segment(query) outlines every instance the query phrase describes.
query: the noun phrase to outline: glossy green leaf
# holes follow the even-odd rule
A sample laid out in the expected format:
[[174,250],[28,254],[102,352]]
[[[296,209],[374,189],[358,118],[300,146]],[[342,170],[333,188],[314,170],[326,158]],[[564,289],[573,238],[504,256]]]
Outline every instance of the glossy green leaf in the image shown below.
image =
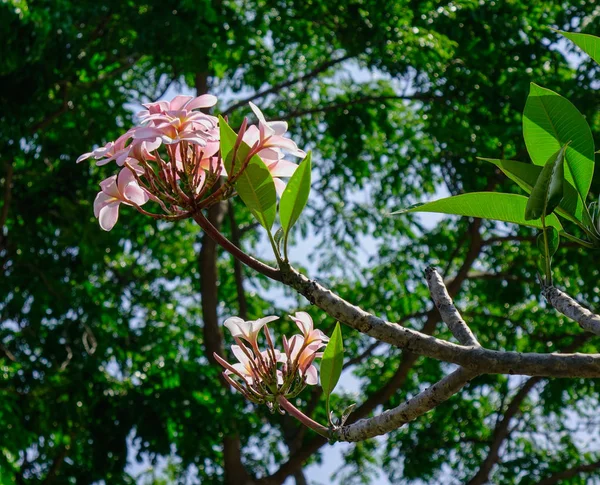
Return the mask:
[[579,33],[572,33],[558,30],[556,31],[574,43],[583,51],[591,57],[596,63],[600,64],[600,38],[592,35]]
[[224,119],[224,118],[219,115],[218,118],[219,122],[220,142],[221,157],[226,160],[228,156],[234,147],[237,139],[237,135]]
[[246,205],[265,229],[270,230],[272,227],[276,217],[276,191],[273,179],[267,167],[261,159],[255,155],[251,159],[246,168],[235,183],[235,187],[239,195]]
[[571,142],[566,152],[566,165],[565,176],[566,180],[572,183],[584,200],[588,194],[593,175],[594,165],[594,143],[590,129],[585,119],[573,104],[566,99],[554,92],[532,83],[530,91],[523,114],[523,133],[528,152],[534,164],[539,165],[545,165],[546,161],[566,143]]
[[[276,217],[276,192],[274,182],[268,168],[259,156],[254,155],[235,183],[235,188],[242,200],[265,229],[271,230]],[[237,173],[251,148],[243,141],[238,148],[236,160],[233,160],[233,150],[238,136],[229,126],[221,116],[219,122],[223,162],[229,176]]]
[[285,236],[286,242],[289,232],[300,216],[307,203],[310,191],[311,183],[311,151],[300,164],[288,182],[281,198],[279,211],[281,223]]
[[341,375],[343,364],[343,340],[340,325],[338,322],[324,351],[320,368],[320,374],[321,386],[326,397],[327,403],[329,409],[329,400],[330,396],[338,382]]
[[556,153],[551,156],[542,170],[531,192],[525,211],[525,220],[533,220],[548,215],[553,212],[563,198],[564,194],[564,156],[567,145],[565,145]]
[[[510,160],[483,158],[478,159],[494,164],[497,167],[508,177],[516,183],[529,195],[542,171],[542,167],[528,163]],[[575,188],[570,183],[565,180],[564,185],[564,197],[555,211],[562,216],[573,221],[588,221],[587,212],[585,209],[584,204]]]
[[[546,233],[548,240],[548,250],[550,259],[555,254],[559,247],[560,237],[558,231],[553,227],[546,227]],[[541,253],[545,255],[544,230],[542,233],[538,235],[537,240],[537,245]]]
[[[476,192],[446,198],[426,203],[419,204],[392,214],[419,212],[441,213],[489,219],[533,227],[542,228],[541,220],[527,221],[524,216],[528,198],[520,195],[490,192]],[[562,231],[562,226],[555,215],[551,214],[546,220],[546,225],[555,227]]]

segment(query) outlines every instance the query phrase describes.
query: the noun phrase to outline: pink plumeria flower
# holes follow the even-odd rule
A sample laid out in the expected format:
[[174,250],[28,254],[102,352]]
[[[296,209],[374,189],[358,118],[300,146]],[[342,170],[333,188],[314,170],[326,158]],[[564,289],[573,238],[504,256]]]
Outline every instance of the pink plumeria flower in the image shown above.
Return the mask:
[[313,321],[311,317],[308,313],[300,311],[302,312],[296,312],[294,316],[289,315],[294,321],[302,333],[307,345],[309,345],[314,342],[318,342],[324,345],[329,339],[322,331],[318,329],[314,329],[314,325]]
[[176,96],[170,101],[160,101],[143,105],[147,110],[142,111],[137,114],[138,118],[143,121],[151,115],[163,113],[169,111],[176,111],[184,109],[191,111],[195,109],[203,109],[210,108],[216,105],[217,101],[217,97],[207,94],[196,97],[181,95]]
[[312,364],[316,358],[323,355],[317,351],[322,347],[321,341],[316,341],[309,344],[305,341],[304,337],[300,335],[294,335],[291,339],[283,338],[284,346],[284,350],[288,359],[292,367],[297,366],[299,374],[306,379],[306,384],[315,385],[318,383],[318,373],[316,367]]
[[296,143],[292,140],[283,136],[287,132],[288,126],[286,121],[277,121],[267,122],[262,112],[257,106],[250,102],[249,104],[251,108],[258,120],[258,126],[259,138],[261,141],[264,148],[284,149],[293,156],[301,157],[305,157],[306,153],[298,148]]
[[257,336],[264,325],[280,318],[276,316],[267,316],[254,321],[245,321],[238,317],[230,317],[223,323],[230,331],[233,337],[243,339],[250,343],[255,348],[257,344]]
[[[101,190],[96,197],[94,204],[94,215],[99,221],[100,227],[106,231],[110,231],[114,226],[118,219],[120,204],[135,205],[141,206],[149,200],[149,196],[144,189],[141,188],[137,182],[132,171],[128,168],[123,168],[118,175],[113,175],[100,183]],[[142,170],[140,167],[132,166],[136,170]]]
[[169,102],[163,101],[143,105],[148,109],[137,114],[141,123],[149,125],[136,128],[133,137],[139,140],[154,140],[158,138],[165,144],[174,144],[183,141],[202,146],[206,146],[207,142],[213,139],[211,133],[217,125],[218,121],[215,117],[192,110],[200,108],[208,108],[216,105],[217,97],[210,95],[204,95],[194,98],[190,96],[177,96]]
[[301,157],[305,157],[306,153],[298,148],[294,141],[283,136],[287,131],[288,126],[286,122],[282,121],[277,121],[267,122],[263,114],[257,106],[250,102],[250,106],[259,121],[259,126],[249,126],[243,137],[244,142],[251,147],[260,142],[262,148],[257,154],[267,166],[273,178],[277,192],[280,196],[285,188],[285,184],[280,178],[290,178],[297,168],[297,164],[285,160],[283,150],[294,156]]

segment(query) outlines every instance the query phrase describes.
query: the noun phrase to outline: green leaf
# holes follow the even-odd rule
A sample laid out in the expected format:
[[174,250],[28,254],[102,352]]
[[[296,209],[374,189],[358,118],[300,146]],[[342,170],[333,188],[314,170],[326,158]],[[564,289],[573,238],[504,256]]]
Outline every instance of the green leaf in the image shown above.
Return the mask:
[[233,149],[235,145],[237,139],[237,135],[233,129],[228,125],[224,118],[219,115],[218,118],[219,122],[220,140],[220,148],[222,159],[226,160],[228,156]]
[[[560,237],[558,231],[553,227],[547,227],[546,232],[548,239],[548,243],[549,257],[551,258],[555,254],[559,247]],[[545,255],[544,231],[537,236],[537,245],[541,253]]]
[[528,152],[534,164],[539,165],[545,165],[546,161],[566,143],[571,142],[566,151],[566,165],[565,176],[566,180],[572,183],[584,201],[588,193],[593,176],[594,164],[594,144],[591,131],[585,119],[573,104],[566,99],[554,92],[532,83],[529,95],[525,106],[523,120],[523,133]]
[[251,159],[246,168],[241,174],[235,184],[235,187],[240,197],[261,224],[266,229],[270,231],[276,218],[276,192],[273,179],[267,167],[259,157],[255,155]]
[[327,413],[329,417],[329,402],[330,396],[338,382],[341,375],[343,363],[343,342],[341,330],[339,322],[338,322],[324,351],[320,368],[320,374],[321,386],[326,397]]
[[[426,203],[419,204],[392,214],[419,212],[426,212],[450,214],[495,220],[533,227],[542,228],[541,221],[527,221],[524,216],[528,198],[521,195],[491,192],[475,192],[450,197]],[[556,227],[559,231],[563,228],[555,215],[551,214],[546,220],[546,225]]]
[[556,31],[574,43],[582,50],[592,58],[596,63],[600,64],[600,38],[592,35],[579,33],[573,33],[557,30]]
[[[543,168],[537,165],[517,161],[485,158],[478,158],[493,164],[497,167],[508,177],[516,183],[528,194],[530,194]],[[564,185],[564,197],[560,203],[556,211],[562,216],[573,221],[588,221],[589,219],[585,210],[584,204],[575,188],[570,183],[565,180]]]
[[307,203],[310,191],[311,183],[311,151],[300,164],[288,182],[281,198],[279,211],[281,223],[285,235],[284,244],[286,244],[289,232],[300,216]]
[[539,176],[528,200],[525,212],[525,219],[530,220],[537,219],[543,216],[550,215],[559,204],[564,195],[564,157],[567,144],[550,157]]
[[[235,183],[235,189],[243,201],[263,227],[270,231],[276,218],[276,204],[277,200],[274,182],[268,168],[258,155],[254,155]],[[219,116],[221,155],[229,177],[240,169],[250,150],[249,146],[243,142],[239,146],[235,163],[233,159],[233,150],[238,136],[230,127],[223,118]]]

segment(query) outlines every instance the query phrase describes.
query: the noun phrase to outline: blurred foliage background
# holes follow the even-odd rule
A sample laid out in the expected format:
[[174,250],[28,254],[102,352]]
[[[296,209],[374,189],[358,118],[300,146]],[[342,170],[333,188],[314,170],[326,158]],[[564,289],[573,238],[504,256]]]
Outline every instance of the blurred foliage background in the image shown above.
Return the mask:
[[[422,270],[431,263],[443,270],[459,306],[485,347],[523,351],[597,350],[596,342],[543,304],[535,278],[537,252],[532,231],[499,224],[449,217],[430,223],[416,217],[388,218],[385,213],[440,194],[517,188],[475,156],[528,160],[521,134],[521,115],[531,80],[568,97],[598,130],[597,70],[548,27],[598,34],[600,7],[594,1],[458,0],[454,2],[350,0],[163,0],[137,1],[7,0],[0,9],[0,484],[79,484],[264,483],[308,483],[303,468],[319,461],[326,442],[292,421],[251,405],[223,387],[210,356],[231,343],[218,326],[228,315],[254,317],[306,308],[324,331],[335,323],[292,294],[241,267],[207,241],[193,223],[160,224],[125,209],[111,234],[100,231],[91,204],[107,169],[74,162],[78,155],[119,135],[131,122],[137,105],[181,92],[209,92],[221,97],[218,111],[228,113],[234,126],[248,113],[246,101],[252,98],[271,119],[287,119],[298,145],[315,150],[313,197],[295,236],[294,258],[345,298],[391,320],[447,338],[425,288]],[[598,381],[483,376],[438,409],[384,438],[346,447],[334,477],[323,476],[322,483],[419,483],[584,484],[600,480]],[[335,407],[358,402],[353,420],[395,405],[441,377],[449,367],[345,331],[346,375],[354,375],[355,388],[337,395]],[[556,258],[556,283],[594,308],[600,304],[596,255],[565,245]],[[210,217],[228,236],[264,256],[260,234],[247,211],[236,202],[215,208]],[[324,404],[318,391],[306,389],[297,404],[319,420],[324,420]],[[290,330],[290,321],[283,319],[277,330]]]

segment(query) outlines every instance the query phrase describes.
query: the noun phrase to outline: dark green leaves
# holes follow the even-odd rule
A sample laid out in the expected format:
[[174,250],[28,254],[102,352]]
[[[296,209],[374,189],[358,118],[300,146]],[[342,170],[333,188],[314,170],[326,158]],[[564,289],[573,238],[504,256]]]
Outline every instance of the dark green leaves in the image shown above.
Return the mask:
[[[404,210],[393,213],[396,214],[414,212],[427,212],[451,214],[503,221],[533,227],[542,228],[541,220],[529,221],[525,219],[525,210],[527,203],[527,197],[514,194],[487,192],[476,192],[451,197],[414,206]],[[551,214],[546,220],[546,225],[555,227],[560,231],[562,226],[555,215]]]
[[221,144],[221,152],[224,164],[229,177],[236,176],[235,188],[243,201],[263,227],[269,231],[272,227],[276,216],[276,193],[273,179],[267,167],[259,156],[253,155],[246,167],[239,173],[250,150],[249,146],[243,141],[239,147],[234,161],[233,152],[238,135],[232,130],[223,118],[219,117]]
[[541,172],[532,190],[526,206],[525,215],[525,219],[529,221],[550,215],[556,209],[563,198],[564,194],[564,156],[568,145],[564,145],[561,149],[550,157]]
[[298,219],[301,213],[307,204],[311,183],[311,151],[300,164],[290,179],[282,195],[279,210],[281,224],[284,232],[284,247],[287,247],[287,241],[289,232]]
[[523,132],[528,152],[534,164],[539,165],[545,165],[546,161],[563,146],[570,141],[565,156],[567,167],[565,174],[566,181],[572,182],[584,201],[588,194],[594,170],[594,143],[590,129],[585,119],[573,104],[566,99],[554,92],[532,83],[530,91],[523,114]]
[[328,416],[330,415],[329,410],[329,406],[330,396],[338,382],[341,374],[343,363],[343,340],[340,325],[338,322],[327,345],[323,354],[320,370],[320,375],[321,385],[326,398]]

